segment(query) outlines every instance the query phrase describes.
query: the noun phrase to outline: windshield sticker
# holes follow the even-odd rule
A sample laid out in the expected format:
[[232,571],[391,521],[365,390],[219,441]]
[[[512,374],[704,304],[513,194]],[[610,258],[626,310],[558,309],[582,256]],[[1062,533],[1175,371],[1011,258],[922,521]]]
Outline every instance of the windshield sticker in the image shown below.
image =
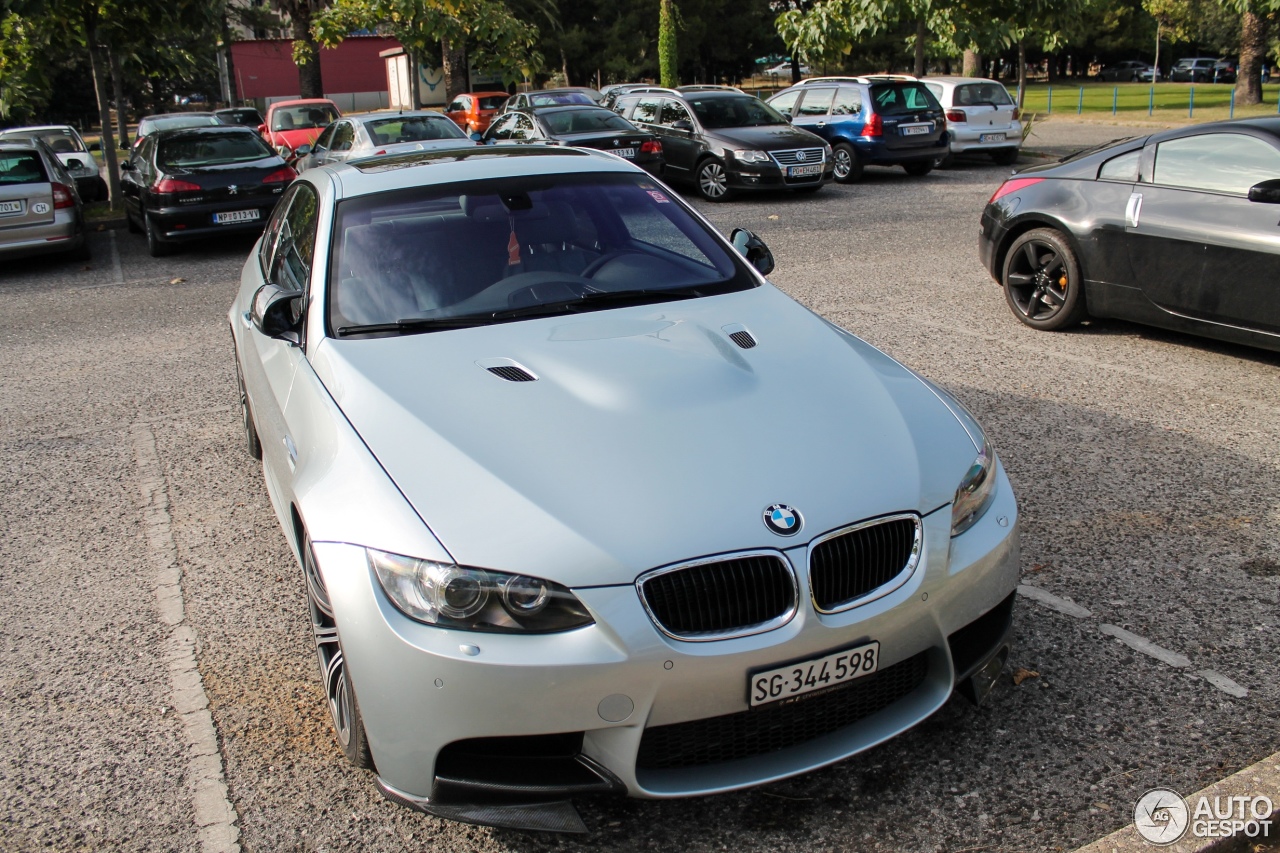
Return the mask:
[[648,195],[652,197],[656,203],[660,203],[662,204],[669,203],[669,199],[661,192],[656,190],[649,190]]

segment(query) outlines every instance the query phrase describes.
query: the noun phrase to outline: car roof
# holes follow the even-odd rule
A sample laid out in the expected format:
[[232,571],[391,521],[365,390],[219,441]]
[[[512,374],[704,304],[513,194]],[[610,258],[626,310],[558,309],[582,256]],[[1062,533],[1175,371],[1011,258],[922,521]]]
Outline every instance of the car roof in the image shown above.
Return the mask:
[[27,132],[57,130],[65,130],[79,133],[75,129],[69,125],[60,125],[53,124],[49,125],[43,125],[23,126],[12,128],[3,128],[0,133],[7,134],[18,132]]
[[584,149],[501,144],[493,146],[428,150],[358,159],[305,171],[300,178],[320,185],[330,175],[338,199],[358,197],[396,189],[509,177],[601,172],[645,175],[639,168],[606,153]]
[[476,91],[460,93],[458,97],[462,96],[483,97],[491,97],[496,96],[509,97],[509,93],[504,91],[494,90],[492,91]]
[[183,111],[179,112],[153,114],[146,115],[141,117],[140,121],[166,118],[183,117],[215,117],[214,113],[206,111]]
[[37,148],[40,144],[38,140],[25,138],[17,138],[13,139],[6,139],[0,140],[0,148],[7,150],[29,150]]
[[1158,143],[1170,139],[1216,132],[1235,130],[1244,128],[1257,130],[1273,136],[1280,137],[1280,115],[1225,120],[1171,129],[1150,135],[1149,141]]
[[387,110],[368,111],[357,113],[347,113],[342,115],[340,120],[352,120],[363,121],[372,119],[405,117],[403,118],[426,117],[452,121],[449,117],[440,112],[432,110],[399,110],[385,109]]
[[296,99],[274,102],[268,106],[268,110],[274,109],[278,107],[283,107],[307,105],[327,105],[332,106],[337,110],[337,105],[331,100],[324,97],[319,99]]
[[217,134],[222,135],[233,133],[249,134],[257,138],[261,138],[255,129],[240,125],[225,125],[219,124],[215,125],[166,129],[155,131],[152,135],[158,140],[165,140],[180,136],[193,136]]
[[1004,85],[1000,81],[989,78],[957,76],[931,76],[926,78],[920,78],[920,82],[927,83],[937,83],[955,86],[973,84],[987,84],[994,83]]

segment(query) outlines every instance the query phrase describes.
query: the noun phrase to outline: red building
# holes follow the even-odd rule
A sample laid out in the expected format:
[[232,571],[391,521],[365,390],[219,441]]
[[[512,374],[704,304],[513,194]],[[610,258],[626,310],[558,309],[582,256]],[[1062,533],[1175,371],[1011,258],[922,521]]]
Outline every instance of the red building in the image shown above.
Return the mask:
[[[348,37],[335,48],[319,50],[321,70],[326,95],[344,111],[387,106],[387,75],[385,61],[378,56],[380,52],[401,47],[395,38],[377,36]],[[235,42],[231,46],[234,69],[232,89],[238,100],[297,98],[300,93],[298,69],[292,58],[292,41],[288,39],[263,39]]]

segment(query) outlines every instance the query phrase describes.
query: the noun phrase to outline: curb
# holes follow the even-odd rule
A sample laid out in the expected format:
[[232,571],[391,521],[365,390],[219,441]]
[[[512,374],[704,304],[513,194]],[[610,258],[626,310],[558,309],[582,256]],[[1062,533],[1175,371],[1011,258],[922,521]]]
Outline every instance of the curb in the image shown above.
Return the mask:
[[1196,838],[1188,834],[1173,844],[1159,845],[1143,840],[1132,823],[1113,833],[1076,850],[1072,853],[1150,853],[1155,850],[1168,851],[1172,853],[1245,853],[1252,850],[1254,844],[1264,844],[1263,850],[1280,850],[1280,751],[1185,798],[1192,809],[1202,796],[1210,798],[1237,796],[1267,796],[1274,806],[1269,837],[1250,838],[1242,831],[1226,837],[1208,838]]

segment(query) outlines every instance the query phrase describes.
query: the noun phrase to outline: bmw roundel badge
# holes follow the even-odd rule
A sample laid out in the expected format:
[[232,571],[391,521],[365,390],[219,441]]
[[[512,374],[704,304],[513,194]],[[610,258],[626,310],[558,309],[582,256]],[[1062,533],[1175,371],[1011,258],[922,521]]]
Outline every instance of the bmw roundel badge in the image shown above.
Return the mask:
[[792,536],[799,532],[803,523],[800,513],[796,510],[784,504],[774,504],[766,508],[763,513],[763,520],[766,527],[771,531],[780,536]]

